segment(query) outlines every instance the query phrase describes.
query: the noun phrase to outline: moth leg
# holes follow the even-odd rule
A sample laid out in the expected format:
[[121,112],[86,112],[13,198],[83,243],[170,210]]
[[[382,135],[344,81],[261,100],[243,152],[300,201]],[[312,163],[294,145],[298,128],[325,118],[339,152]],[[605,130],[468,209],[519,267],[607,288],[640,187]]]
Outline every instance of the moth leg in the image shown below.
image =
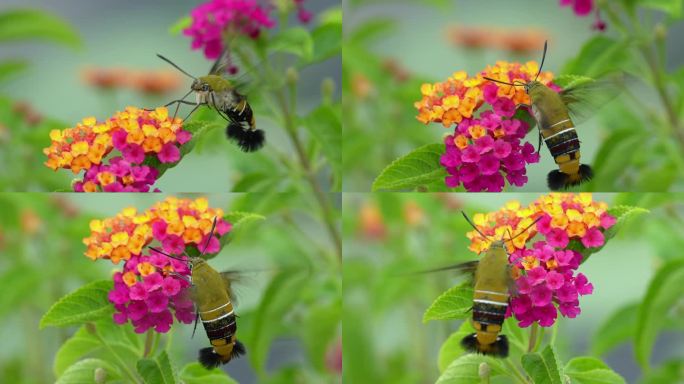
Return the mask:
[[541,130],[537,130],[539,131],[539,140],[538,144],[537,153],[540,153],[540,151],[542,144],[543,137],[541,133]]
[[199,319],[199,312],[200,311],[196,310],[196,314],[194,324],[193,330],[191,338],[193,338],[196,331],[197,326]]
[[221,110],[217,105],[215,101],[214,94],[215,93],[210,93],[212,101],[214,107],[221,117],[230,122],[231,121]]

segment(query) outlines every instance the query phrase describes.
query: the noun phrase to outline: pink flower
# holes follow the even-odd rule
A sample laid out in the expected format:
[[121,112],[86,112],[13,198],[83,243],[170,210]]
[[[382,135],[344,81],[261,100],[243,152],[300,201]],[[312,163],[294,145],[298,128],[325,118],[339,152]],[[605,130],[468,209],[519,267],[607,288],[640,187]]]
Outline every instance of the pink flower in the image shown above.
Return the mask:
[[125,285],[121,284],[116,284],[113,290],[109,292],[108,297],[109,301],[115,304],[125,304],[130,300],[128,290]]
[[139,282],[130,287],[130,294],[129,292],[130,299],[135,300],[146,300],[148,296],[148,291],[141,282]]
[[173,317],[171,313],[167,308],[154,316],[154,323],[153,325],[156,331],[160,333],[164,333],[168,332],[170,328],[173,321]]
[[551,301],[553,292],[544,284],[540,284],[532,288],[532,290],[529,295],[534,306],[538,307],[542,307],[548,305]]
[[152,291],[157,289],[157,288],[161,287],[164,280],[162,276],[158,272],[154,272],[154,273],[148,275],[143,278],[144,282],[144,285],[148,291]]
[[475,147],[480,155],[481,155],[488,152],[492,150],[494,145],[494,139],[490,136],[484,136],[474,141],[476,142],[475,143]]
[[565,282],[563,275],[555,271],[551,271],[547,274],[546,279],[546,283],[548,287],[552,290],[558,290]]
[[499,160],[495,157],[491,155],[486,155],[481,158],[478,164],[479,169],[481,174],[485,175],[489,175],[498,174],[500,164]]
[[180,130],[176,132],[176,139],[178,143],[182,145],[189,141],[192,137],[192,134],[189,132],[184,130]]
[[121,151],[124,158],[127,161],[134,164],[142,164],[145,158],[145,153],[143,149],[140,145],[134,144],[127,144]]
[[147,306],[144,301],[140,300],[135,300],[130,303],[127,308],[128,317],[132,320],[135,321],[142,319],[147,314],[148,310]]
[[151,293],[146,301],[147,306],[151,313],[157,313],[161,312],[165,310],[168,304],[168,297],[161,291],[156,291]]
[[497,97],[498,89],[499,87],[494,83],[493,82],[489,82],[488,84],[483,87],[483,96],[486,103],[492,105],[496,102],[498,95]]
[[601,215],[600,220],[600,224],[602,228],[607,229],[613,226],[616,222],[616,218],[607,213],[605,213]]
[[182,238],[176,235],[167,235],[162,241],[162,246],[165,251],[173,255],[178,255],[182,254],[185,250],[185,244]]
[[594,5],[593,4],[593,0],[560,0],[560,5],[565,6],[572,5],[575,14],[579,16],[585,16],[589,14],[592,10]]
[[553,325],[557,317],[557,310],[553,304],[549,303],[549,304],[543,307],[537,309],[536,313],[539,325],[543,327],[549,327]]
[[269,14],[270,10],[262,7],[257,0],[212,0],[198,6],[191,11],[192,24],[184,30],[183,34],[192,38],[191,49],[198,49],[204,47],[204,54],[209,59],[216,59],[223,50],[223,39],[225,35],[240,34],[252,38],[258,38],[261,28],[272,28],[276,24],[270,18]]
[[602,232],[596,228],[592,228],[587,230],[585,235],[580,239],[583,245],[588,248],[595,247],[599,247],[603,245],[605,241],[605,239]]
[[514,115],[516,110],[515,105],[511,99],[502,97],[497,100],[493,105],[494,112],[498,115],[503,116],[510,118]]
[[480,155],[477,149],[473,146],[467,146],[462,152],[461,160],[465,163],[477,163],[480,159]]
[[547,235],[546,233],[546,238],[549,245],[559,248],[564,248],[568,245],[569,239],[567,234],[565,231],[558,228],[553,228]]
[[511,152],[512,148],[511,144],[503,140],[499,139],[497,139],[494,144],[493,146],[494,154],[496,157],[500,159],[508,157],[508,156]]
[[175,278],[169,277],[165,278],[164,279],[162,285],[162,289],[164,293],[168,296],[173,296],[177,294],[180,290],[181,289],[181,285],[179,281]]
[[173,143],[169,142],[164,145],[161,150],[157,155],[158,158],[161,163],[172,163],[180,160],[180,151],[177,146]]
[[127,143],[126,139],[128,134],[125,130],[121,129],[116,129],[112,134],[112,143],[114,147],[115,148],[120,151],[124,149],[127,144]]
[[[156,220],[152,225],[152,231],[154,238],[160,241],[164,240],[166,236],[167,223],[163,220]],[[166,256],[163,258],[167,260]]]
[[547,275],[546,269],[540,266],[527,271],[527,275],[529,282],[533,285],[537,285],[542,283],[546,279]]

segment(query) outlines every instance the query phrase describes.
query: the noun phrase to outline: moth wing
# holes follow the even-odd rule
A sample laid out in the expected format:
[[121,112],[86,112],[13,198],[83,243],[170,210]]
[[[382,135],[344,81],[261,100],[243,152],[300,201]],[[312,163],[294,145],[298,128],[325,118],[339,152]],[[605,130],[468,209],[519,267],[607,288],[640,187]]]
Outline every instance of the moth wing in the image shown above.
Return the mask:
[[456,276],[463,276],[467,279],[473,281],[479,262],[479,260],[474,260],[466,262],[453,265],[450,265],[432,269],[424,270],[412,273],[412,275],[438,272],[447,271],[453,271]]
[[592,117],[602,107],[620,94],[624,88],[624,75],[620,73],[606,75],[598,79],[580,78],[571,83],[564,89],[560,93],[561,98],[568,109],[574,124],[578,125]]
[[229,296],[232,303],[237,305],[238,301],[238,296],[235,289],[236,288],[232,285],[236,283],[240,284],[244,282],[244,275],[240,272],[228,270],[230,271],[226,271],[220,272],[220,274],[224,284],[224,287]]

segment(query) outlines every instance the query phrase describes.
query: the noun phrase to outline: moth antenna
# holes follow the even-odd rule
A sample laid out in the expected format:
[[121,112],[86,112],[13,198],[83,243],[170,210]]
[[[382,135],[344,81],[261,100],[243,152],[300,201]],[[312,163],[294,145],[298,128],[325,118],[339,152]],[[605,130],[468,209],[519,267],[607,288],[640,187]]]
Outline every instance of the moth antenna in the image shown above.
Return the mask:
[[515,86],[516,84],[505,82],[497,80],[494,79],[489,77],[483,76],[483,78],[491,81],[499,83],[508,85]]
[[213,221],[212,227],[206,242],[201,253],[201,255],[204,255],[212,237],[213,237],[214,232],[217,222],[217,217],[215,217]]
[[548,41],[545,41],[543,53],[543,55],[540,67],[538,72],[536,76],[535,77],[535,81],[536,81],[542,70],[545,59],[546,54],[547,50],[547,45]]
[[465,213],[464,211],[461,211],[462,214],[468,223],[484,238],[490,241],[492,240],[487,236],[482,233],[474,224]]
[[197,80],[197,78],[193,76],[181,68],[170,60],[160,54],[157,54],[157,56],[168,63],[187,76],[193,79]]
[[187,260],[184,260],[178,257],[174,256],[171,255],[155,247],[148,247],[152,250],[158,253],[173,259],[179,260],[179,261],[187,263]]
[[523,233],[524,233],[539,221],[543,218],[541,216],[539,217],[529,225],[518,233],[518,234],[510,238],[509,241],[511,241],[519,236]]

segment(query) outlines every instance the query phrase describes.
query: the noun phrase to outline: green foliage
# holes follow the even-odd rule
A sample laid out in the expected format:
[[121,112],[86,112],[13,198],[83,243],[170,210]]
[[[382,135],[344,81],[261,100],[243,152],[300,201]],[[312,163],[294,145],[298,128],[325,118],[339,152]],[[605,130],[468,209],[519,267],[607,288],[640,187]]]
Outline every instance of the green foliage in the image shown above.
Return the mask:
[[61,19],[44,11],[29,9],[16,9],[3,11],[0,15],[0,41],[12,41],[32,39],[46,40],[52,42],[62,44],[75,49],[81,48],[83,43],[76,30],[67,23]]
[[145,358],[138,360],[136,367],[138,372],[143,379],[145,383],[154,384],[158,383],[169,384],[173,384],[178,382],[176,372],[174,372],[173,368],[165,351],[162,351],[159,355],[154,358]]
[[236,381],[216,370],[208,370],[198,363],[191,363],[184,366],[179,375],[179,379],[186,384],[202,384],[206,383],[227,384],[237,384]]
[[40,324],[41,329],[47,326],[64,326],[78,324],[85,322],[98,320],[107,317],[113,313],[114,309],[106,296],[113,287],[113,282],[110,280],[102,280],[90,283],[65,296],[55,303],[41,319]]
[[427,322],[431,320],[462,319],[467,317],[472,307],[473,294],[473,290],[470,282],[465,282],[460,285],[454,287],[441,294],[430,306],[425,312],[423,316],[423,322]]
[[598,356],[603,355],[615,348],[618,345],[631,339],[635,333],[637,321],[637,316],[639,307],[639,303],[633,303],[620,308],[604,320],[595,333],[592,339],[592,346],[591,350],[594,355]]
[[652,280],[639,309],[635,337],[635,351],[636,359],[643,369],[648,369],[653,346],[659,331],[665,322],[668,311],[681,299],[684,285],[684,259],[669,261],[660,268]]
[[602,35],[593,38],[583,46],[578,55],[572,60],[568,61],[561,72],[563,75],[580,75],[591,78],[597,78],[606,73],[625,69],[626,63],[629,63],[630,55],[627,49],[628,43],[619,41]]
[[460,357],[452,362],[445,370],[436,382],[436,384],[478,384],[482,382],[479,373],[480,365],[484,363],[488,365],[491,371],[490,376],[497,376],[505,373],[505,370],[499,360],[493,358],[471,354],[467,354]]
[[306,61],[310,61],[313,57],[314,46],[314,42],[310,33],[305,29],[301,27],[292,27],[274,36],[269,42],[269,49],[274,52],[285,52],[294,54]]
[[322,151],[333,170],[333,173],[336,181],[335,185],[341,185],[341,169],[342,163],[340,149],[342,146],[342,125],[339,108],[328,105],[322,105],[310,112],[308,116],[304,118],[303,124],[311,135],[320,145]]
[[56,382],[58,384],[91,383],[95,382],[95,376],[104,377],[104,381],[98,381],[102,383],[120,383],[120,373],[116,368],[104,360],[91,358],[82,360],[68,368],[59,378]]
[[5,81],[6,79],[24,71],[28,68],[28,62],[24,60],[5,60],[0,63],[0,82]]
[[374,181],[372,187],[372,191],[387,190],[414,189],[442,179],[448,174],[440,164],[440,157],[444,152],[444,144],[428,144],[415,150],[404,156],[394,161],[384,169],[380,175]]
[[524,369],[532,379],[534,383],[541,384],[562,384],[562,373],[558,359],[554,350],[553,346],[549,345],[540,353],[529,353],[523,356],[521,361]]
[[578,357],[570,360],[565,367],[563,371],[570,379],[573,383],[582,384],[624,384],[625,380],[599,359],[592,357]]

